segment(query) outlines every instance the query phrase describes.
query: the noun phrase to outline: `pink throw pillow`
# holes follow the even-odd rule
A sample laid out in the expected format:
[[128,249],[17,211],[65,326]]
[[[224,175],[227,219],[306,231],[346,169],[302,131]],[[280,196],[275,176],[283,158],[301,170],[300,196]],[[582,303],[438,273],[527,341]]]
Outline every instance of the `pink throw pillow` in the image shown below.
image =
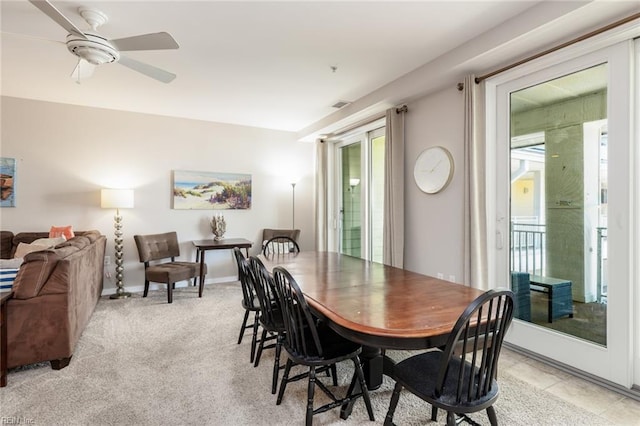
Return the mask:
[[73,226],[66,226],[60,227],[52,226],[49,233],[49,238],[56,238],[62,236],[63,236],[68,240],[74,237],[74,233],[72,227]]

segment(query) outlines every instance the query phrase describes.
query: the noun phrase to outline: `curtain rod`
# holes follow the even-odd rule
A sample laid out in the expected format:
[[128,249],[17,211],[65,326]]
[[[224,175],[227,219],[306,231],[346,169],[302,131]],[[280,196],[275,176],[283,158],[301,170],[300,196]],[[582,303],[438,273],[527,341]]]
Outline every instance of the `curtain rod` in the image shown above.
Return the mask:
[[[387,112],[385,111],[372,116],[368,117],[345,127],[335,132],[329,134],[321,139],[324,140],[334,138],[340,136],[353,130],[366,125],[374,122],[385,117]],[[396,107],[396,114],[405,113],[408,111],[408,107],[404,105]]]
[[[484,80],[498,74],[533,60],[554,52],[566,47],[585,40],[632,21],[640,18],[640,13],[636,13],[634,14],[585,34],[553,47],[518,61],[494,71],[474,78],[477,85]],[[464,83],[458,83],[457,88],[462,91],[464,87]]]

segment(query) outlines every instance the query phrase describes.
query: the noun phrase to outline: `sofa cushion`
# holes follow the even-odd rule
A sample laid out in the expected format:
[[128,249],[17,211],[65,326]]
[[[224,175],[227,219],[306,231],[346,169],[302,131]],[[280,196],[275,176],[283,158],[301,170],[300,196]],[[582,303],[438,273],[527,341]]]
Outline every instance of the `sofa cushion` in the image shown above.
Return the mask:
[[14,235],[12,231],[0,231],[0,258],[5,259],[10,259],[12,256],[13,239]]
[[61,243],[56,246],[56,248],[61,258],[65,257],[72,252],[79,250],[89,245],[91,242],[89,238],[85,236],[76,236],[76,237]]
[[59,259],[58,253],[51,249],[29,253],[24,257],[24,261],[18,272],[13,285],[14,294],[14,298],[19,299],[27,299],[32,298],[38,295],[42,287],[46,282],[55,268]]

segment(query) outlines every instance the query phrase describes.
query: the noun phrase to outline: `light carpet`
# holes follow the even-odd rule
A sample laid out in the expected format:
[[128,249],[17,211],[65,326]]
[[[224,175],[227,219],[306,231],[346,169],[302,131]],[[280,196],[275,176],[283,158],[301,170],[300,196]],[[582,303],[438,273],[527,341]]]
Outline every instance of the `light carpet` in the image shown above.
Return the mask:
[[[237,338],[243,314],[239,283],[207,285],[202,298],[198,298],[196,287],[176,289],[172,305],[166,304],[166,291],[151,292],[148,298],[135,297],[123,300],[101,299],[88,326],[84,332],[69,366],[56,372],[45,363],[11,370],[8,377],[8,386],[0,390],[2,422],[43,425],[273,425],[303,424],[306,400],[306,380],[289,384],[282,405],[275,405],[275,396],[270,393],[273,350],[265,351],[259,366],[255,368],[249,363],[250,333],[239,346]],[[499,422],[503,425],[599,425],[603,421],[546,392],[532,387],[507,372],[499,375],[501,395],[495,405]],[[383,424],[394,383],[385,377],[383,385],[371,394],[376,422],[369,422],[363,401],[358,399],[349,420],[341,421],[338,409],[314,416],[315,425],[364,425]],[[394,419],[397,425],[430,424],[430,406],[403,391]],[[340,394],[345,391],[352,373],[352,363],[339,364]],[[485,412],[472,415],[473,419],[483,425],[489,424]],[[321,392],[316,391],[317,404],[326,401]],[[406,356],[406,352],[388,352],[396,358]],[[446,423],[442,411],[438,419],[440,424]]]

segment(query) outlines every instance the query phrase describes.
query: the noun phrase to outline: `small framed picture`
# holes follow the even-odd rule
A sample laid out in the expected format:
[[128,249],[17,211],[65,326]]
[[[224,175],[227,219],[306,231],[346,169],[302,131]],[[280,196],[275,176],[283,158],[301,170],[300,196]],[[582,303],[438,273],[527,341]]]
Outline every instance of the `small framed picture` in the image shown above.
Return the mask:
[[16,179],[16,160],[13,158],[0,157],[0,207],[15,207],[16,203],[15,183]]

